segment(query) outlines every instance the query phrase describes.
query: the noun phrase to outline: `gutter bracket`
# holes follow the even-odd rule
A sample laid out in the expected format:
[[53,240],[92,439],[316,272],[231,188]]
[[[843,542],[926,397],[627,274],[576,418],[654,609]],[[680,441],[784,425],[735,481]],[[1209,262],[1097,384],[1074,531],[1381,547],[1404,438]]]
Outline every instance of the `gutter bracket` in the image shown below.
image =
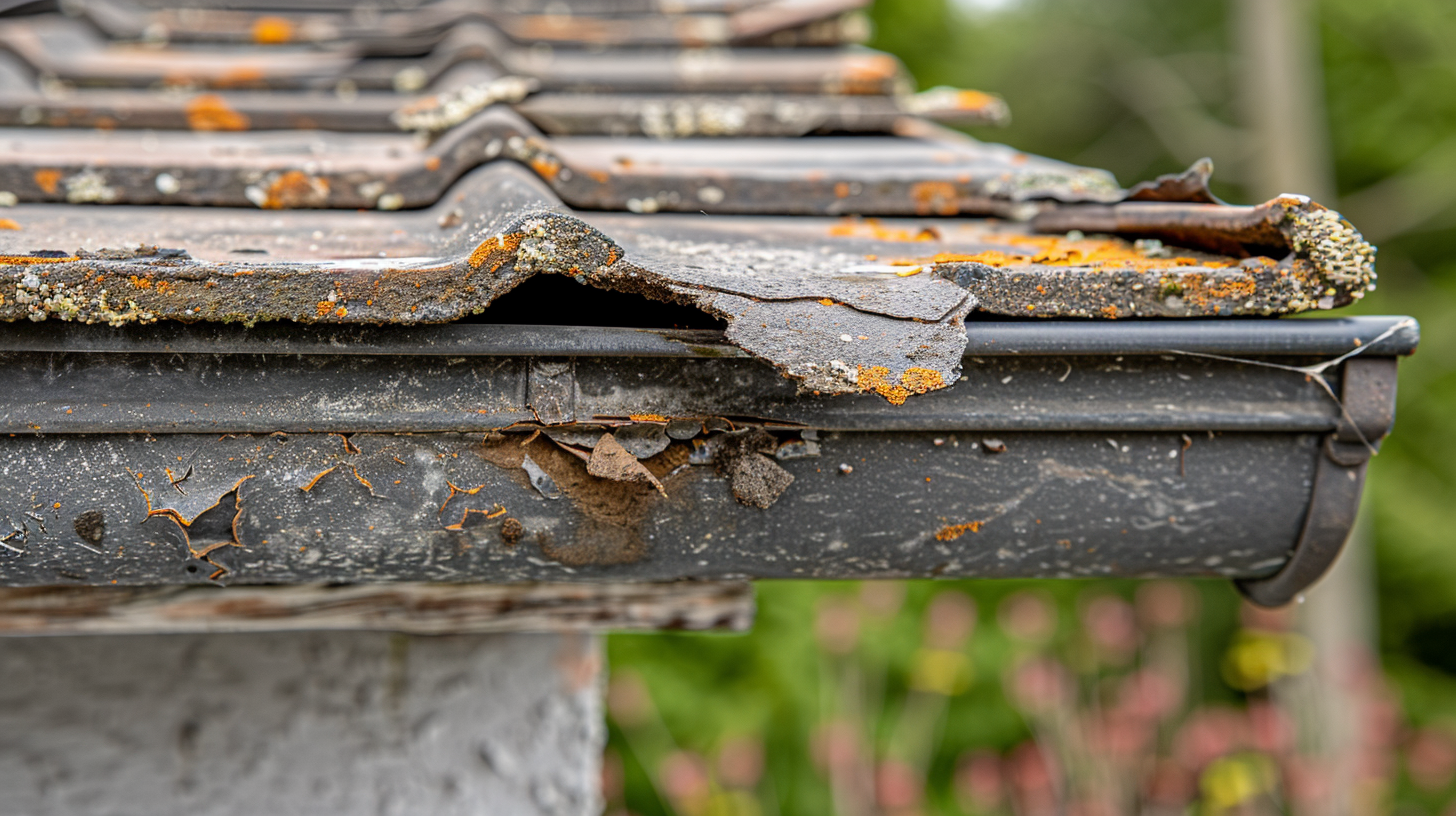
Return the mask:
[[1335,431],[1325,437],[1315,471],[1311,499],[1304,525],[1287,562],[1278,572],[1266,578],[1235,580],[1236,587],[1247,600],[1261,607],[1281,607],[1295,600],[1326,573],[1338,557],[1353,528],[1359,508],[1368,462],[1394,423],[1397,357],[1357,357],[1344,362],[1341,395],[1342,413]]

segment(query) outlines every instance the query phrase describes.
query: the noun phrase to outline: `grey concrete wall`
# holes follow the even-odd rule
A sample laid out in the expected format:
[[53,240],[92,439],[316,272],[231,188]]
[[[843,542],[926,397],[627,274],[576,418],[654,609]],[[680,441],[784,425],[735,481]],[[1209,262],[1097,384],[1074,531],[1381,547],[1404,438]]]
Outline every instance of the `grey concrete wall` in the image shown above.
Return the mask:
[[0,816],[232,816],[462,814],[594,814],[599,812],[599,761],[604,735],[599,689],[601,658],[599,641],[584,635],[494,635],[427,637],[349,632],[0,639]]

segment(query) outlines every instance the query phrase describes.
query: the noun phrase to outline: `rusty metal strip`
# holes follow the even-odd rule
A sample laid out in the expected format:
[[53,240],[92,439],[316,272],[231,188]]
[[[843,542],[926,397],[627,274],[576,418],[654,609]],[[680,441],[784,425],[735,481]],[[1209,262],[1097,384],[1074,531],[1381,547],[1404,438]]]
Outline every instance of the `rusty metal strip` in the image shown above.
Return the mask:
[[350,45],[324,51],[304,48],[198,48],[126,46],[112,43],[78,21],[55,17],[9,19],[0,24],[0,48],[22,59],[35,74],[51,77],[61,91],[69,85],[149,88],[155,85],[187,88],[242,89],[391,90],[410,93],[429,88],[452,69],[477,62],[500,73],[536,79],[543,89],[616,92],[727,93],[760,92],[860,94],[892,94],[907,89],[906,73],[898,60],[886,54],[856,48],[792,49],[760,48],[692,49],[537,49],[513,44],[490,26],[470,22],[455,27],[428,54],[415,58],[364,58]]
[[513,111],[497,105],[423,147],[410,134],[113,132],[0,130],[6,153],[0,168],[0,188],[24,201],[252,205],[274,209],[316,207],[393,209],[433,205],[462,173],[486,161],[512,159],[533,169],[570,206],[585,209],[727,213],[911,215],[1017,215],[1032,200],[1115,202],[1124,196],[1110,173],[1026,155],[1000,145],[887,137],[717,141],[543,136]]
[[333,91],[204,91],[184,94],[126,89],[74,89],[60,96],[43,93],[27,76],[9,69],[0,59],[0,127],[33,126],[55,128],[142,129],[220,131],[319,129],[333,131],[391,132],[398,129],[434,132],[453,128],[490,104],[506,102],[541,131],[555,135],[645,135],[660,139],[696,136],[783,137],[822,133],[891,133],[907,115],[963,124],[997,125],[1006,123],[1009,113],[1000,97],[973,91],[931,92],[911,97],[784,94],[608,94],[549,92],[526,97],[537,81],[512,77],[496,77],[477,66],[463,66],[441,78],[435,93],[410,95],[368,90],[342,95]]
[[755,612],[752,586],[746,582],[619,583],[490,585],[472,584],[307,585],[233,588],[225,594],[210,588],[58,587],[0,589],[0,637],[9,636],[371,630],[425,635],[506,632],[654,630],[669,629],[745,631],[751,627]]
[[366,53],[400,53],[412,48],[427,49],[454,27],[474,20],[494,25],[517,42],[607,46],[712,46],[772,40],[775,45],[820,46],[854,42],[863,25],[841,18],[867,4],[864,0],[779,0],[737,9],[710,10],[704,9],[636,12],[629,10],[554,13],[503,8],[494,3],[445,1],[427,3],[415,9],[360,14],[354,10],[319,11],[190,7],[149,8],[127,0],[82,0],[74,9],[114,39],[271,45],[298,43],[362,43]]
[[[728,341],[776,366],[806,389],[830,394],[870,390],[893,402],[955,382],[966,341],[963,319],[973,308],[1020,316],[1178,317],[1282,314],[1346,302],[1364,292],[1369,280],[1322,268],[1319,248],[1293,242],[1286,256],[1234,258],[1131,244],[1117,239],[1068,239],[1033,235],[1002,223],[942,220],[890,224],[851,220],[722,218],[569,214],[538,180],[513,164],[493,164],[470,175],[452,199],[429,211],[295,214],[285,222],[258,211],[24,207],[13,210],[19,230],[2,235],[0,319],[61,319],[119,325],[171,319],[254,323],[276,319],[305,323],[439,323],[468,317],[534,274],[565,275],[592,286],[690,305],[726,322]],[[1295,236],[1323,211],[1279,204]],[[150,244],[140,250],[118,249],[139,241]]]

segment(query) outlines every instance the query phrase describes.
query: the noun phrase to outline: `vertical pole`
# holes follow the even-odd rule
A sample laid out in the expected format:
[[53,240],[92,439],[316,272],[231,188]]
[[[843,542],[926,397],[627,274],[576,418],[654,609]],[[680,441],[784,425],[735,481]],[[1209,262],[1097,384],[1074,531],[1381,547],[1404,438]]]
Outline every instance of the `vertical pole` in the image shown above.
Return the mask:
[[0,639],[0,814],[275,816],[517,814],[524,816],[584,816],[600,813],[599,766],[605,735],[598,687],[602,653],[596,636],[580,634],[515,634],[424,637],[370,632],[346,631],[260,634],[45,637]]
[[[1375,609],[1370,544],[1366,525],[1358,521],[1341,557],[1323,579],[1307,593],[1295,626],[1315,644],[1315,665],[1307,675],[1275,688],[1275,696],[1298,718],[1306,744],[1323,763],[1330,797],[1320,812],[1338,816],[1356,816],[1374,812],[1373,779],[1362,778],[1361,750],[1376,750],[1370,730],[1374,708],[1382,704],[1375,630]],[[1251,141],[1249,177],[1243,180],[1250,194],[1261,201],[1282,193],[1303,193],[1333,206],[1335,193],[1318,40],[1318,22],[1313,0],[1236,0],[1232,6],[1240,67],[1240,92]]]

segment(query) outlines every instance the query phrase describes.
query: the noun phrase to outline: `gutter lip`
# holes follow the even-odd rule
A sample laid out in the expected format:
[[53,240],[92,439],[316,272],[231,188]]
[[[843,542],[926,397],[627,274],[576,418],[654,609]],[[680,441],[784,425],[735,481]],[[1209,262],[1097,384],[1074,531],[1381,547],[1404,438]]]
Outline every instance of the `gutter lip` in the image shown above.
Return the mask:
[[[50,322],[43,324],[16,323],[0,328],[0,353],[83,353],[343,356],[562,357],[670,357],[674,358],[751,357],[727,341],[722,331],[471,323],[406,326],[303,326],[271,322],[247,328],[240,325],[159,324],[119,328]],[[1180,354],[1266,357],[1344,355],[1363,348],[1362,355],[1385,357],[1412,355],[1420,342],[1419,323],[1404,315],[1305,319],[1269,318],[1089,321],[1085,320],[1000,320],[972,318],[966,322],[967,344],[962,358],[1014,356],[1148,356]]]

